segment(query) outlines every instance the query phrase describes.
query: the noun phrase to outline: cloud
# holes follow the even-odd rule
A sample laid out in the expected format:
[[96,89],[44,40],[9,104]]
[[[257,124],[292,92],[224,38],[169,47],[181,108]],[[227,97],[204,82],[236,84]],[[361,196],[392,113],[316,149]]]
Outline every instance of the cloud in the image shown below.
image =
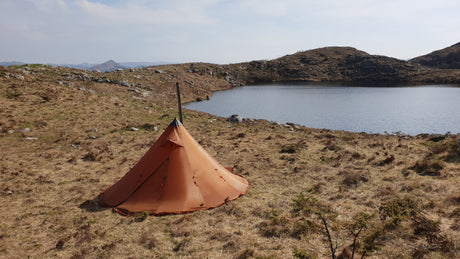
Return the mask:
[[460,34],[460,17],[457,13],[460,8],[460,0],[356,0],[352,1],[332,0],[167,0],[0,0],[0,30],[2,34],[0,49],[3,58],[35,57],[38,62],[61,59],[67,62],[74,60],[89,61],[109,59],[127,59],[187,61],[210,61],[220,63],[235,62],[246,60],[272,58],[297,51],[333,45],[352,46],[370,53],[407,58],[454,44]]
[[78,0],[76,6],[79,7],[85,13],[103,21],[113,22],[119,24],[138,24],[143,26],[154,25],[173,25],[196,24],[208,24],[213,21],[206,15],[205,10],[208,6],[213,4],[213,1],[207,1],[199,2],[200,4],[190,1],[168,1],[168,5],[157,3],[152,5],[148,5],[143,2],[124,2],[119,4],[111,5],[98,2],[93,2],[86,0]]

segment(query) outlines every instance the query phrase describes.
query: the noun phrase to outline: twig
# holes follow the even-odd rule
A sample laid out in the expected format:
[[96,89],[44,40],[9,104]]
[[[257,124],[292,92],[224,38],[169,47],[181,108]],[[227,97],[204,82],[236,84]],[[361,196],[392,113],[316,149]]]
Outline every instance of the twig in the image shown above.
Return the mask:
[[330,232],[328,228],[327,222],[326,220],[320,212],[319,215],[325,228],[326,233],[328,238],[329,243],[332,257],[332,259],[336,259],[336,255],[335,254],[337,247],[337,242],[335,247],[334,249],[333,243]]

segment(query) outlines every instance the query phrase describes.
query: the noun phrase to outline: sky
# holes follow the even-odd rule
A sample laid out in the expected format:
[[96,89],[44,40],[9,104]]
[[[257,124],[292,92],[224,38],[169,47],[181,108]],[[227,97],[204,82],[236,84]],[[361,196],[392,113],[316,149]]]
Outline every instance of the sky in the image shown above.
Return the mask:
[[456,0],[247,0],[70,0],[0,0],[0,61],[21,61],[31,63],[101,63],[111,59],[120,62],[207,62],[221,64],[237,63],[254,60],[268,60],[301,51],[330,46],[351,46],[370,54],[383,55],[401,59],[410,59],[460,42],[460,1]]

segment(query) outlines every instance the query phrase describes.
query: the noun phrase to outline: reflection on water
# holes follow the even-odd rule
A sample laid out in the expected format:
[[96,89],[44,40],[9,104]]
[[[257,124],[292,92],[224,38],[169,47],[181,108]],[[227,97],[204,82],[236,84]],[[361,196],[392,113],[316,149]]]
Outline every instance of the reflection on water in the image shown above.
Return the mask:
[[220,116],[227,117],[233,114],[238,114],[245,118],[265,119],[282,123],[291,122],[314,128],[323,128],[358,132],[379,133],[392,133],[399,132],[414,135],[421,133],[460,133],[460,86],[436,85],[431,85],[411,87],[396,87],[386,86],[372,87],[338,86],[314,83],[285,83],[281,84],[274,84],[239,87],[224,91],[216,92],[209,101],[198,102],[184,105],[189,109],[197,110]]

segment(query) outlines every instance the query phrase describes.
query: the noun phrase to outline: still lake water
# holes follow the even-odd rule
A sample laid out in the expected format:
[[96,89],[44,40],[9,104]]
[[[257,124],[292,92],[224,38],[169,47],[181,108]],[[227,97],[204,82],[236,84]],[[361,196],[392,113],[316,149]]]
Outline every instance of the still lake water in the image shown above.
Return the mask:
[[460,85],[431,85],[404,87],[387,86],[371,87],[323,84],[319,83],[279,83],[273,84],[237,87],[232,89],[214,93],[210,100],[186,104],[185,108],[206,112],[217,116],[228,117],[234,114],[238,114],[244,118],[264,119],[283,123],[290,122],[313,128],[321,128],[356,132],[379,133],[400,133],[414,135],[422,133],[445,133],[450,132],[454,134],[460,133]]

